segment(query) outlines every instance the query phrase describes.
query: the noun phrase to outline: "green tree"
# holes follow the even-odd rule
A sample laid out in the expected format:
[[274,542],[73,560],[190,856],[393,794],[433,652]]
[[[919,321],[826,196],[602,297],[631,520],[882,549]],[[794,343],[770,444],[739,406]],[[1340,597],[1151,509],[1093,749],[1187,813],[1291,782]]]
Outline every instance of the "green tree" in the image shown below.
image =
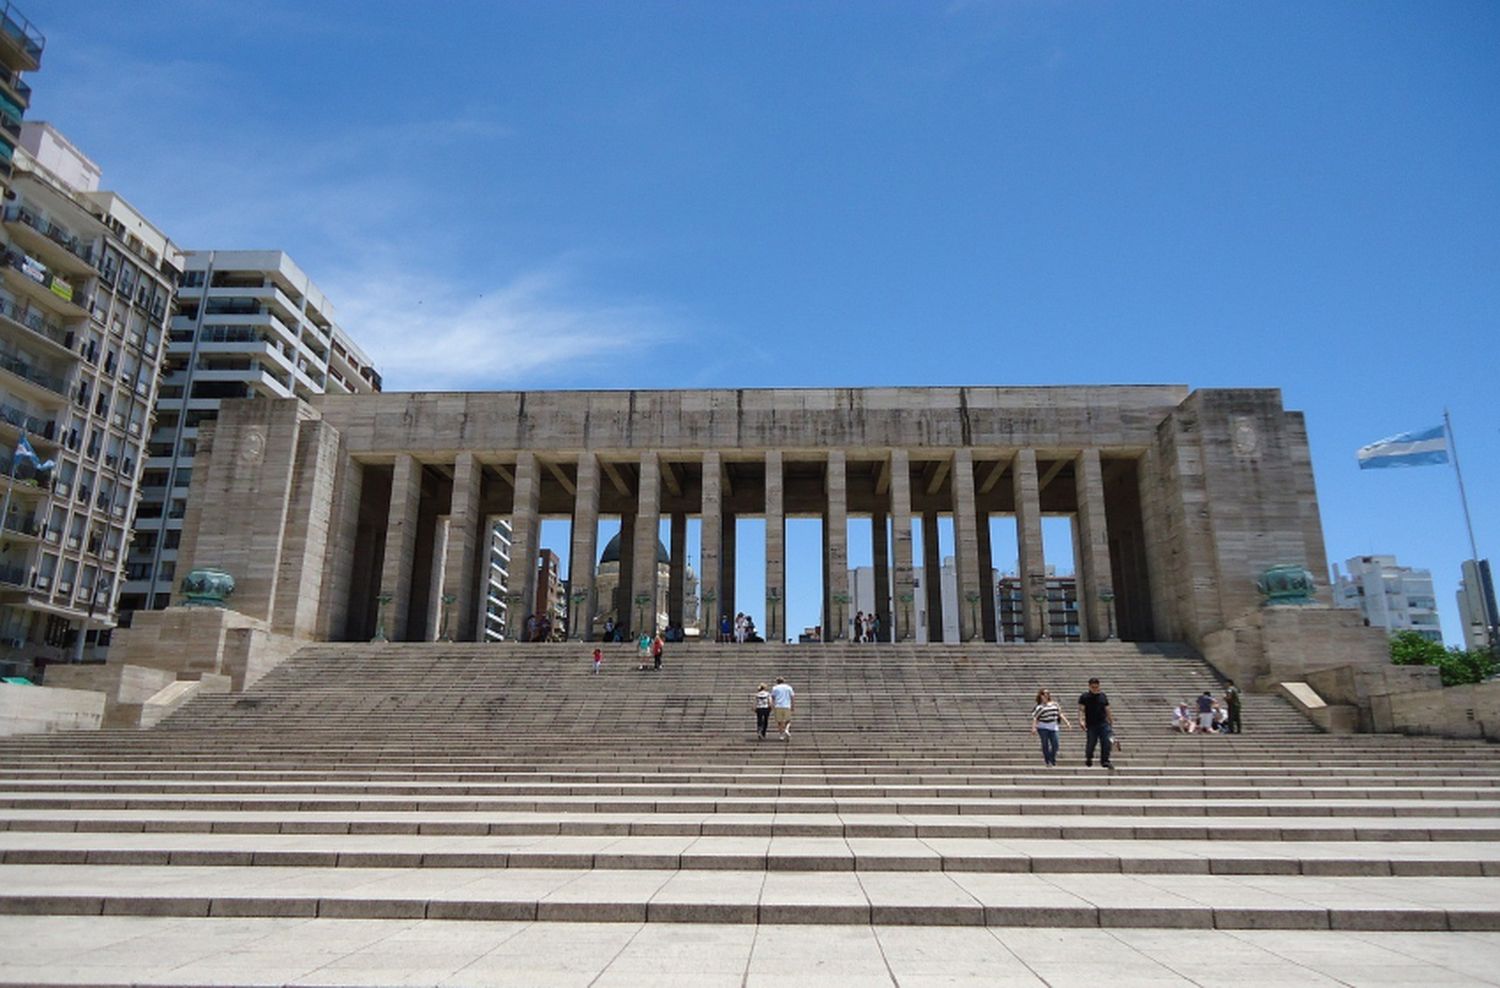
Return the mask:
[[1393,663],[1399,665],[1429,665],[1439,669],[1443,686],[1450,686],[1478,683],[1495,674],[1498,668],[1494,657],[1488,650],[1467,650],[1455,647],[1446,648],[1440,643],[1429,640],[1417,632],[1408,630],[1397,633],[1390,638],[1390,654]]

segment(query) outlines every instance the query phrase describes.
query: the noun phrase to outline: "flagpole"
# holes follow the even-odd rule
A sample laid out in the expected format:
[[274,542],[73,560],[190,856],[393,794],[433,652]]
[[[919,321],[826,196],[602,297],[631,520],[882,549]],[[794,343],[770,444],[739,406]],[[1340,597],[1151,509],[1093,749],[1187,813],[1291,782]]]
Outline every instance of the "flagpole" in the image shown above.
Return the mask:
[[1470,512],[1463,480],[1450,417],[1446,407],[1444,413],[1445,429],[1457,479],[1466,526],[1467,533],[1471,548],[1471,558],[1478,566],[1479,556],[1477,549],[1477,545],[1472,527]]

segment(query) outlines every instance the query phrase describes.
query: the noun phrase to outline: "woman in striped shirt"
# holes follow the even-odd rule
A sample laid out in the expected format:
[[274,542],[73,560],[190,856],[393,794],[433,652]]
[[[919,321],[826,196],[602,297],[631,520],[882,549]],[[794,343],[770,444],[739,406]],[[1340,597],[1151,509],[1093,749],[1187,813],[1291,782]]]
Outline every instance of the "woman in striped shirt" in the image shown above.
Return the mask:
[[1059,745],[1059,722],[1071,729],[1071,725],[1047,689],[1040,689],[1036,697],[1035,705],[1031,718],[1031,731],[1040,738],[1043,757],[1045,765],[1055,767]]

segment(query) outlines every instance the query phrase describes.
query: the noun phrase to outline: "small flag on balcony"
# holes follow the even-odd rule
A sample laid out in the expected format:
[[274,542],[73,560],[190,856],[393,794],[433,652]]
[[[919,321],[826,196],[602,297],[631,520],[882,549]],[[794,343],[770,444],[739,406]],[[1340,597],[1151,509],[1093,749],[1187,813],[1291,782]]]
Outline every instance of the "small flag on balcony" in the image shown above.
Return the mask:
[[1448,444],[1444,425],[1432,428],[1395,435],[1363,447],[1356,452],[1360,469],[1418,466],[1449,463]]
[[55,461],[51,460],[42,461],[23,432],[16,446],[14,459],[18,462],[29,461],[38,473],[55,467]]

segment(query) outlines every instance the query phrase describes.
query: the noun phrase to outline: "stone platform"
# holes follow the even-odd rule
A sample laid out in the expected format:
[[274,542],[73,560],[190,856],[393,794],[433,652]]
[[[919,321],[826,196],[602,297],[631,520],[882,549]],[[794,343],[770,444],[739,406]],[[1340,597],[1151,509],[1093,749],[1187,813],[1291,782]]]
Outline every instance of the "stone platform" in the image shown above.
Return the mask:
[[[790,963],[795,984],[1278,984],[1495,984],[1500,948],[1500,775],[1490,745],[1423,738],[1321,735],[1277,696],[1249,696],[1243,736],[1201,738],[1167,733],[1169,706],[1220,684],[1209,666],[1181,647],[1111,643],[1079,646],[681,646],[669,649],[663,672],[637,672],[633,648],[613,645],[597,678],[580,646],[322,645],[307,648],[244,693],[198,697],[154,729],[11,739],[0,745],[0,935],[7,944],[2,983],[768,983]],[[1045,769],[1025,726],[1036,687],[1048,685],[1068,709],[1090,674],[1103,678],[1124,744],[1114,772],[1082,766],[1081,733],[1065,733],[1059,769]],[[791,743],[753,738],[749,692],[780,673],[799,691]]]

